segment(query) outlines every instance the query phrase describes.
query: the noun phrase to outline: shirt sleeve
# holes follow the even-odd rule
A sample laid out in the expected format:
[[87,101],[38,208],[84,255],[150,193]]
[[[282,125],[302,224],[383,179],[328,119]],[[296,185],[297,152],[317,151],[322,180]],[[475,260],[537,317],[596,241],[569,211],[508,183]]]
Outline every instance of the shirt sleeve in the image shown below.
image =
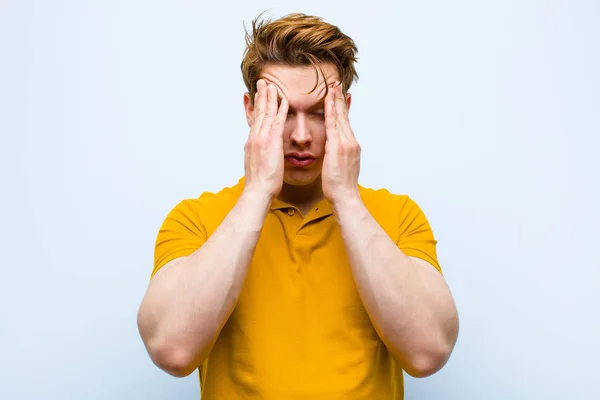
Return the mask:
[[408,256],[416,257],[426,261],[433,265],[441,274],[442,270],[437,258],[436,247],[437,243],[429,223],[421,208],[407,195],[400,209],[399,235],[396,245]]
[[152,278],[159,269],[169,262],[177,258],[187,256],[191,254],[201,247],[206,241],[208,236],[206,229],[202,221],[201,205],[197,199],[189,199],[181,202],[170,211],[160,228],[156,239],[154,255],[154,267],[151,276]]

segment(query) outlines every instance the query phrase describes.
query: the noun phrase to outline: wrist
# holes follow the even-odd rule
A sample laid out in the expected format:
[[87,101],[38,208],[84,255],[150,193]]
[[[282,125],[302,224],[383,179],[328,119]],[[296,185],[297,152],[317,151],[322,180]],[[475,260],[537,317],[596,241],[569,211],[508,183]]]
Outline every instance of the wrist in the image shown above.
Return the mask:
[[360,215],[360,213],[366,209],[361,197],[358,193],[353,195],[342,196],[334,201],[331,202],[332,211],[336,219],[343,218],[347,216],[356,215]]
[[259,191],[250,190],[246,189],[242,193],[239,198],[238,202],[241,203],[245,206],[255,209],[264,210],[262,209],[268,210],[273,200],[272,196],[267,193]]
[[269,197],[257,192],[243,192],[240,196],[234,208],[230,213],[232,220],[237,225],[237,229],[248,229],[252,232],[257,233],[261,231],[266,217],[269,211],[271,202]]

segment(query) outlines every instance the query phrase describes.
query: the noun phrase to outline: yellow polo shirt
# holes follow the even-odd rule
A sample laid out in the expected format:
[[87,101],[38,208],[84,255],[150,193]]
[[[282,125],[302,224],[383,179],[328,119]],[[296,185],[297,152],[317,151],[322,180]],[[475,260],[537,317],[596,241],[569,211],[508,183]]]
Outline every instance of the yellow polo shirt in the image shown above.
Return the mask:
[[[221,332],[209,356],[199,369],[202,400],[280,400],[403,399],[403,372],[376,333],[361,302],[346,254],[339,227],[326,200],[319,203],[305,216],[289,204],[275,199],[268,214],[237,305]],[[235,185],[214,193],[203,193],[199,198],[184,200],[170,212],[159,231],[156,243],[154,273],[169,261],[193,253],[209,238],[235,204],[243,189],[244,178]],[[436,255],[436,241],[425,216],[417,204],[406,195],[395,195],[384,189],[376,190],[360,187],[361,199],[378,223],[405,254],[425,259],[441,272]]]

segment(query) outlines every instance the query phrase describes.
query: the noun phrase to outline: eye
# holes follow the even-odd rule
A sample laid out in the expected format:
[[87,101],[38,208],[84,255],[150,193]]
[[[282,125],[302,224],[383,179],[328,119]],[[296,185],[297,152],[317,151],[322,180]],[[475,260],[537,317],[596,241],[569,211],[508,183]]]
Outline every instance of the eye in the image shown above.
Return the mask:
[[324,112],[322,111],[315,111],[317,112],[313,112],[312,115],[319,118],[323,118],[324,116]]

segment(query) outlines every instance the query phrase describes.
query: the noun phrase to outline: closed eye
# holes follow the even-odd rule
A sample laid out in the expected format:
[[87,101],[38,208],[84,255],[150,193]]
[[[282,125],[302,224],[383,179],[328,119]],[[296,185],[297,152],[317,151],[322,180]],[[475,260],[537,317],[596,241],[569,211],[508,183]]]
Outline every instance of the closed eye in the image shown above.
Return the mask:
[[[324,118],[324,109],[318,109],[320,110],[311,111],[309,115],[314,117],[323,118]],[[296,114],[296,112],[294,109],[290,108],[288,110],[288,116],[291,116]]]

